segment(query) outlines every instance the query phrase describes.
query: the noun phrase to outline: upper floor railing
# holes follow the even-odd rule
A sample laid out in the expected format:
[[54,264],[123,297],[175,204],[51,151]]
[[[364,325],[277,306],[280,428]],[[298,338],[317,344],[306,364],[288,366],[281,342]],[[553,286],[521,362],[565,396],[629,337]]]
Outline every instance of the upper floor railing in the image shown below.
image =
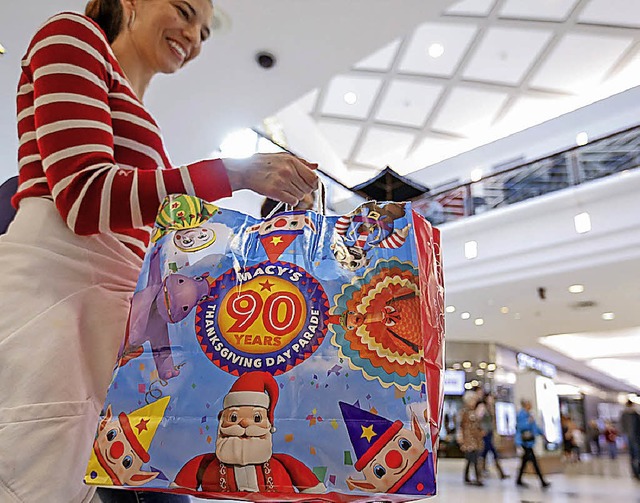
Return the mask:
[[499,208],[614,174],[619,172],[636,168],[640,165],[640,125],[639,125],[564,151],[559,152],[537,160],[507,168],[489,175],[476,182],[470,182],[430,193],[414,203],[414,207],[436,225]]

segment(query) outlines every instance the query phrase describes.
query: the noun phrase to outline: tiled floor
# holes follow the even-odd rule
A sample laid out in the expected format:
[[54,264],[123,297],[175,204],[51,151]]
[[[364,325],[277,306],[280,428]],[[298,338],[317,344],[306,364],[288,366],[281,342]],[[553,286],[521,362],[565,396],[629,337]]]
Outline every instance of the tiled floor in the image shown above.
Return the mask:
[[[548,479],[552,485],[547,490],[542,490],[535,475],[525,475],[524,481],[530,484],[529,488],[523,489],[515,485],[515,475],[518,465],[517,459],[503,460],[505,472],[511,474],[511,479],[499,480],[494,473],[485,480],[485,487],[465,486],[462,481],[463,460],[443,459],[439,461],[438,481],[439,485],[439,494],[433,498],[418,500],[423,503],[640,503],[640,482],[636,481],[629,475],[628,458],[622,456],[616,461],[605,459],[593,459],[567,465],[564,473],[548,475]],[[208,500],[192,498],[193,503],[203,503]]]
[[502,481],[495,476],[485,479],[485,487],[473,487],[462,484],[462,475],[463,464],[462,460],[440,460],[439,465],[439,494],[434,498],[422,500],[431,503],[574,503],[640,503],[640,484],[629,475],[628,459],[621,457],[617,462],[606,459],[594,459],[568,465],[563,474],[554,474],[547,477],[552,484],[548,489],[542,490],[535,475],[525,475],[523,480],[529,484],[529,488],[523,489],[515,485],[515,475],[518,467],[516,460],[504,460],[503,464],[506,472],[511,474],[512,478]]

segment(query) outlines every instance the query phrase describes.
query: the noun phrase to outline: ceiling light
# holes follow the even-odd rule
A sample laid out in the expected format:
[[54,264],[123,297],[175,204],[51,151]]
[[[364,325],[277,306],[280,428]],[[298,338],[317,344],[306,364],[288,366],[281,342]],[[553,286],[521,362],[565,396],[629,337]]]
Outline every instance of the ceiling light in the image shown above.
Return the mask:
[[461,318],[465,320],[469,319],[470,317],[470,313],[466,312],[462,312],[464,313],[461,313]]
[[574,223],[575,227],[577,233],[585,233],[591,231],[591,222],[589,213],[585,212],[575,215],[574,219]]
[[485,372],[485,371],[481,369],[477,369],[476,371],[476,375],[481,376],[483,376]]
[[575,285],[571,285],[568,287],[568,291],[575,294],[584,292],[584,286],[580,284],[573,284]]
[[478,366],[480,367],[478,368],[485,369],[487,367],[487,363],[485,362],[480,362]]
[[589,140],[588,135],[585,131],[578,133],[576,136],[576,144],[579,146],[583,146],[587,144]]
[[509,308],[505,306],[503,306],[502,308],[501,306],[500,312],[503,314],[508,314],[509,312]]
[[346,92],[344,95],[344,100],[347,104],[352,105],[354,105],[357,101],[357,97],[356,93],[349,91],[351,92]]
[[465,258],[470,259],[476,258],[478,254],[478,245],[477,241],[469,241],[465,242],[464,246]]
[[482,169],[478,168],[477,168],[471,171],[471,181],[474,182],[478,182],[482,177],[482,173],[483,175]]
[[491,371],[495,371],[497,366],[496,365],[495,363],[491,363],[487,365],[487,370],[493,372]]
[[471,368],[471,364],[472,365],[470,361],[464,361],[462,364],[463,368],[467,369]]
[[471,390],[472,386],[472,384],[470,383],[465,383],[464,387],[465,387],[466,390]]
[[0,55],[5,54],[6,50],[5,52],[5,48],[1,43],[0,46]]
[[433,43],[429,46],[428,50],[428,54],[433,58],[438,58],[443,55],[444,51],[444,48],[442,44],[438,43]]
[[458,370],[462,368],[460,367],[462,367],[460,363],[455,363],[452,365],[453,369]]
[[601,314],[601,316],[603,320],[609,321],[615,319],[615,313],[611,312],[606,312]]
[[483,318],[477,318],[474,320],[474,324],[477,326],[480,326],[484,324],[484,322]]
[[455,312],[456,308],[454,307],[456,306],[450,305],[448,306],[447,306],[445,310],[447,313],[451,313]]
[[479,385],[479,381],[474,379],[474,380],[471,381],[471,386],[474,387],[478,386]]

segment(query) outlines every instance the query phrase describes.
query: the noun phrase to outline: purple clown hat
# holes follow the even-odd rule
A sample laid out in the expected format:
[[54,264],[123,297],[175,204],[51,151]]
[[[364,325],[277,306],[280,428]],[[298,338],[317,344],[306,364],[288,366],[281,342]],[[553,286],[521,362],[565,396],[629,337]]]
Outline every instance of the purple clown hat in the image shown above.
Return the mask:
[[350,439],[356,455],[358,459],[354,466],[356,470],[361,471],[386,444],[401,430],[403,426],[402,422],[398,420],[394,422],[350,404],[343,402],[339,402],[340,409],[347,428]]

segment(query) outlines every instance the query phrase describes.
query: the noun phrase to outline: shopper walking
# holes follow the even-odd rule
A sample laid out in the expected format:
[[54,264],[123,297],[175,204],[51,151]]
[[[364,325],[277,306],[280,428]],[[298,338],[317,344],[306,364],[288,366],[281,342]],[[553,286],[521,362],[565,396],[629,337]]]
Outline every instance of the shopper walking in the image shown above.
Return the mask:
[[613,460],[617,459],[618,449],[617,444],[618,432],[617,430],[611,421],[606,421],[605,424],[604,432],[603,432],[608,449],[610,459]]
[[632,473],[635,478],[640,480],[640,415],[636,409],[634,403],[630,400],[628,400],[620,417],[620,424],[621,430],[625,437],[627,443],[630,459]]
[[598,457],[600,457],[602,449],[601,450],[600,438],[601,432],[597,420],[590,420],[587,429],[587,434],[589,445],[590,452]]
[[516,427],[516,445],[520,446],[523,450],[519,472],[516,484],[524,487],[528,486],[522,479],[525,468],[528,463],[532,464],[539,478],[543,488],[549,487],[550,483],[546,481],[540,469],[533,449],[535,445],[536,437],[543,435],[531,412],[532,406],[530,400],[524,399],[521,402],[521,409],[518,413]]
[[[465,484],[480,486],[484,485],[482,481],[482,476],[479,463],[479,455],[483,447],[483,432],[476,412],[477,396],[474,392],[468,392],[463,396],[464,406],[461,412],[460,424],[458,432],[458,441],[460,446],[460,450],[464,453],[466,461],[464,473],[464,480]],[[473,465],[475,476],[475,480],[471,480],[470,475],[470,470]]]
[[480,454],[481,471],[484,477],[488,472],[487,467],[488,455],[492,453],[495,465],[501,480],[509,478],[504,472],[502,468],[497,450],[494,443],[495,419],[495,402],[492,394],[487,394],[484,400],[478,403],[476,410],[483,432],[483,448]]

